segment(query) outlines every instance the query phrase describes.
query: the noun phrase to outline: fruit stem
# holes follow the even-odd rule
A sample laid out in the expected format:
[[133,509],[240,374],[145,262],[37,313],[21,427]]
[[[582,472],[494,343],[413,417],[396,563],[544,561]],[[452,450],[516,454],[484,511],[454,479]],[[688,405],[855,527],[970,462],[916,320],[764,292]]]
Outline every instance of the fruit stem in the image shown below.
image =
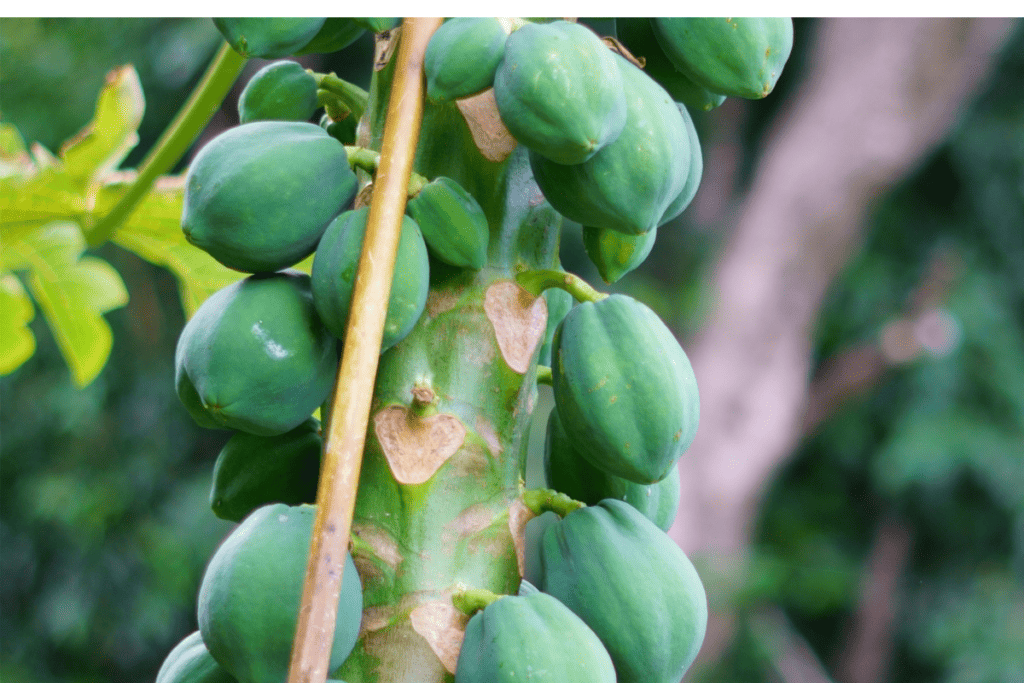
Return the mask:
[[548,366],[537,365],[536,380],[538,384],[551,386],[553,381],[552,368]]
[[583,502],[575,500],[564,494],[551,489],[531,489],[523,492],[523,503],[538,516],[548,511],[554,512],[562,518],[576,510],[586,506]]
[[316,515],[287,683],[325,683],[347,550],[350,536],[364,445],[387,308],[412,166],[418,141],[423,109],[423,58],[428,41],[441,22],[441,18],[405,18],[403,22],[394,82],[389,100],[382,149],[360,262],[358,266],[342,358],[337,378],[318,491]]
[[[369,148],[354,146],[345,146],[349,164],[354,169],[361,169],[376,177],[380,164],[380,154]],[[415,197],[429,183],[429,179],[414,172],[410,172],[410,177],[407,190],[407,198]]]
[[452,601],[455,608],[468,615],[471,615],[477,611],[483,609],[497,600],[505,596],[494,593],[485,589],[478,589],[474,588],[454,592],[452,596]]
[[318,89],[332,95],[332,100],[340,104],[341,108],[357,118],[361,118],[366,109],[370,95],[364,90],[355,85],[337,77],[335,73],[323,74],[317,73],[307,70],[315,77]]
[[239,75],[246,61],[225,42],[214,57],[202,79],[187,101],[144,159],[134,182],[127,192],[108,214],[98,220],[85,237],[90,247],[95,247],[109,240],[116,230],[131,214],[139,202],[143,199],[159,176],[170,171],[186,152],[216,112]]
[[516,279],[519,285],[535,296],[540,296],[544,290],[553,287],[557,287],[569,292],[578,302],[594,302],[607,298],[608,294],[597,291],[583,279],[574,274],[562,271],[552,270],[528,270],[517,274]]

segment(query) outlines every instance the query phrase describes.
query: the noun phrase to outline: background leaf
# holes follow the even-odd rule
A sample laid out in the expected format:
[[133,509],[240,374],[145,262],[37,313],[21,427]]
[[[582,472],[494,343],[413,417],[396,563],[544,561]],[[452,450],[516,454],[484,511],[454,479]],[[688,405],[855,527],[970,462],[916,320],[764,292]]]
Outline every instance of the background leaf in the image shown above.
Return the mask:
[[120,276],[109,264],[98,258],[81,256],[86,246],[81,233],[74,225],[56,223],[37,231],[27,238],[5,241],[5,256],[14,255],[12,261],[29,269],[29,288],[38,303],[71,370],[77,385],[84,386],[93,380],[107,361],[112,344],[112,333],[101,314],[127,304],[128,293]]
[[35,338],[28,326],[35,314],[34,308],[30,299],[17,277],[12,274],[7,273],[0,275],[0,374],[9,374],[34,354],[36,347]]

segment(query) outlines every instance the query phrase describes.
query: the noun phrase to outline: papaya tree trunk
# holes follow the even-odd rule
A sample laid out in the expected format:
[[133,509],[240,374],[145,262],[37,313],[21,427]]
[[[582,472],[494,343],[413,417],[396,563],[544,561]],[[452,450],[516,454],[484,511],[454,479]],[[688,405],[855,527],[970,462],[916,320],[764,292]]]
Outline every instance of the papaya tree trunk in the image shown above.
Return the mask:
[[[372,403],[353,523],[353,556],[364,587],[364,612],[359,642],[338,676],[349,683],[428,683],[452,681],[466,617],[452,606],[451,594],[458,589],[477,588],[500,593],[515,593],[521,577],[523,527],[531,514],[522,502],[527,436],[536,399],[537,352],[545,332],[547,312],[543,297],[533,297],[514,282],[518,270],[556,267],[560,217],[547,205],[532,179],[525,149],[515,149],[487,93],[467,103],[425,106],[414,171],[429,178],[451,177],[478,199],[489,221],[490,242],[487,266],[478,271],[459,270],[431,261],[431,284],[426,309],[412,333],[381,356]],[[369,108],[360,126],[359,144],[379,150],[394,69],[394,41],[402,39],[395,32],[379,35],[377,68],[371,84]]]

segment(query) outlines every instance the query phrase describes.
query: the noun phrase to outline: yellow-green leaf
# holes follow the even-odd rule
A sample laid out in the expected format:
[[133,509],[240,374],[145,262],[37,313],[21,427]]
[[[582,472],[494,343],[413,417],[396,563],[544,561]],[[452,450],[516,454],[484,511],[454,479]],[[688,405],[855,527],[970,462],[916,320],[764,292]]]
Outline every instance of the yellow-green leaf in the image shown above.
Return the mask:
[[137,130],[145,109],[141,84],[135,68],[129,65],[112,70],[107,74],[106,81],[98,99],[94,118],[84,129],[62,146],[60,155],[63,159],[66,173],[80,183],[88,185],[114,170],[138,142]]
[[33,305],[18,278],[10,273],[1,273],[0,278],[0,375],[5,375],[12,372],[32,356],[36,347],[35,338],[28,326],[35,314]]
[[26,238],[13,241],[5,239],[4,252],[16,254],[12,259],[28,270],[29,289],[47,321],[78,385],[83,387],[94,379],[106,362],[112,345],[111,329],[101,314],[128,303],[128,294],[118,273],[106,261],[93,257],[82,257],[86,242],[77,227],[66,223],[54,223],[31,233]]

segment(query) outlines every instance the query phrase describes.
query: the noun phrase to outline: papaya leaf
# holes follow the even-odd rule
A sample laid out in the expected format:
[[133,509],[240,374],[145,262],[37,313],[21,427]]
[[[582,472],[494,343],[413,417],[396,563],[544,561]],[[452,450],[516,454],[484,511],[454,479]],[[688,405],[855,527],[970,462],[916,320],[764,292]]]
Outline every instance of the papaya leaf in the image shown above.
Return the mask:
[[141,82],[133,66],[123,66],[108,72],[105,84],[98,98],[94,118],[86,127],[62,146],[60,156],[64,162],[64,170],[67,175],[84,186],[92,185],[98,180],[115,170],[125,157],[138,143],[137,129],[141,122],[145,108]]
[[85,386],[93,380],[105,364],[112,345],[112,333],[102,314],[126,304],[129,296],[118,273],[106,262],[100,259],[82,255],[86,246],[82,233],[71,223],[53,223],[24,236],[6,235],[2,259],[4,270],[23,269],[28,270],[28,284],[33,297],[39,305],[70,368],[76,385]]
[[18,278],[11,273],[0,274],[0,375],[10,374],[34,354],[36,346],[35,338],[28,326],[35,314],[34,306]]

